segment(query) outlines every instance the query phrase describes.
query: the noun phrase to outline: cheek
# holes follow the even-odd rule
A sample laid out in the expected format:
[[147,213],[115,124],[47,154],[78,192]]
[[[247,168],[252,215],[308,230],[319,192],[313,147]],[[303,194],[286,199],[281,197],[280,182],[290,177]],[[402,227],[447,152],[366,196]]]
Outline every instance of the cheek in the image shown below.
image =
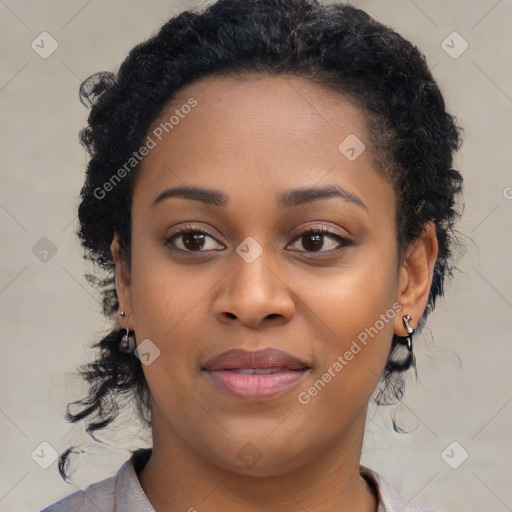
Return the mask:
[[[149,381],[158,367],[178,376],[194,366],[197,350],[190,350],[191,343],[197,348],[196,340],[205,336],[198,336],[198,333],[207,332],[205,322],[207,311],[205,297],[213,284],[195,267],[187,267],[174,264],[153,245],[152,250],[135,249],[132,258],[131,294],[132,298],[132,312],[135,324],[135,330],[138,341],[149,339],[158,347],[160,354],[155,364],[144,368]],[[144,244],[139,242],[138,247],[144,247]]]
[[[307,293],[307,302],[315,313],[319,334],[314,352],[318,355],[315,377],[316,387],[300,390],[306,393],[302,402],[307,402],[329,410],[333,416],[346,414],[349,409],[363,406],[375,389],[388,357],[393,333],[393,324],[395,316],[400,313],[396,298],[397,285],[394,258],[369,259],[359,266],[352,266],[316,283],[316,287],[310,287]],[[329,404],[338,404],[339,407],[328,408]]]
[[141,234],[138,238],[134,232],[133,244],[131,286],[132,309],[137,331],[146,337],[152,337],[164,342],[174,329],[179,329],[185,324],[188,317],[197,315],[197,311],[201,308],[203,299],[212,285],[209,281],[207,272],[194,265],[180,265],[173,262],[164,249],[147,235]]
[[393,249],[391,246],[387,257],[382,255],[382,251],[371,251],[367,250],[358,252],[350,262],[347,257],[347,265],[331,273],[320,277],[313,274],[307,279],[300,275],[295,276],[296,282],[301,283],[301,293],[306,303],[313,308],[319,321],[325,325],[327,332],[344,343],[349,339],[355,338],[364,329],[371,326],[395,303],[397,295],[397,276]]
[[197,333],[205,332],[204,319],[206,314],[205,303],[202,299],[208,291],[208,286],[199,279],[189,276],[189,272],[177,268],[164,261],[160,261],[156,258],[145,257],[133,257],[132,286],[132,305],[137,342],[148,339],[157,347],[158,357],[148,365],[143,365],[143,370],[154,400],[168,411],[180,410],[184,403],[190,404],[190,396],[194,394],[195,374],[194,370],[198,365],[197,357],[198,339],[205,338]]

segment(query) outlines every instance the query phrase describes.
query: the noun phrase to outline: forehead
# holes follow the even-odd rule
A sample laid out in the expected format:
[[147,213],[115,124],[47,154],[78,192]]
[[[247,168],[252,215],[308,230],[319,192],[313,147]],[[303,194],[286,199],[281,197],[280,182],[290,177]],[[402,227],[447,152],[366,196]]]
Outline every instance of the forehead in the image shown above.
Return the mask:
[[[164,109],[154,124],[156,126],[182,107],[193,97],[198,103],[193,112],[195,119],[200,118],[203,129],[214,128],[224,128],[216,133],[216,140],[222,141],[222,132],[242,130],[242,134],[246,134],[248,126],[254,137],[265,135],[280,135],[280,142],[300,134],[305,137],[313,135],[317,144],[330,143],[329,133],[338,138],[344,134],[344,129],[349,127],[363,139],[366,131],[363,113],[348,97],[323,87],[305,78],[301,78],[294,75],[265,75],[248,73],[241,75],[225,75],[205,77],[179,91]],[[175,132],[185,130],[176,126]]]
[[294,185],[330,184],[341,181],[355,192],[376,185],[382,179],[373,166],[363,112],[346,97],[300,77],[285,75],[270,76],[265,75],[248,74],[244,75],[206,77],[180,90],[162,111],[147,133],[156,144],[142,163],[140,175],[142,189],[156,189],[163,186],[195,182],[205,186],[237,189],[254,200],[258,194],[267,195]]

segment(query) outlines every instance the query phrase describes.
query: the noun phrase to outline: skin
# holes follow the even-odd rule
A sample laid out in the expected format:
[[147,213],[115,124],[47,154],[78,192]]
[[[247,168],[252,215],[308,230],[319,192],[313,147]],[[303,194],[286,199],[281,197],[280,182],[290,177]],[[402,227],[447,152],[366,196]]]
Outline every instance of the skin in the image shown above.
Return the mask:
[[[420,319],[427,303],[438,248],[433,224],[427,224],[421,237],[402,254],[397,251],[395,224],[396,193],[375,167],[362,113],[344,97],[298,77],[249,75],[242,77],[205,78],[182,89],[154,123],[152,130],[192,97],[199,103],[144,159],[135,185],[132,206],[132,246],[131,265],[120,253],[116,238],[112,244],[120,309],[126,313],[120,325],[135,331],[138,345],[147,338],[162,352],[150,365],[143,367],[153,398],[153,454],[138,479],[157,512],[185,510],[212,511],[376,511],[377,499],[359,471],[367,405],[385,366],[393,333],[406,336],[402,315]],[[308,363],[311,369],[297,386],[279,396],[256,402],[246,402],[218,391],[201,368],[207,360],[233,347],[253,350],[270,347],[281,349]],[[372,326],[395,303],[402,308],[307,405],[299,402],[298,393],[308,390],[366,328]],[[359,198],[366,207],[339,197],[324,198],[295,207],[282,208],[276,197],[290,188],[339,185]],[[168,198],[151,205],[165,189],[186,184],[217,189],[231,198],[227,207],[179,197]],[[366,144],[366,149],[355,161],[349,161],[337,147],[351,133]],[[264,251],[250,264],[235,249],[248,237],[253,237]],[[172,234],[189,225],[209,233],[202,245],[182,237],[166,243]],[[312,250],[311,236],[301,236],[314,226],[350,240],[348,245],[326,234],[318,251]],[[237,454],[243,447],[260,460],[249,468]]]

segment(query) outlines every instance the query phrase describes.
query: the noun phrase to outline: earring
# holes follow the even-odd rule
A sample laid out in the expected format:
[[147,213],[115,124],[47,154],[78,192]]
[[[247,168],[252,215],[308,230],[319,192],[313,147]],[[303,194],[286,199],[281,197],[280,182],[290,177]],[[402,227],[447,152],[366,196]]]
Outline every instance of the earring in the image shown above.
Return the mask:
[[119,346],[119,349],[121,352],[130,353],[134,350],[136,345],[134,336],[130,336],[130,331],[127,329],[125,329],[125,333],[123,337]]
[[409,315],[403,315],[402,320],[406,329],[408,334],[406,337],[407,343],[407,347],[410,353],[411,351],[412,353],[412,334],[414,333],[414,329],[411,327],[409,322],[414,319]]

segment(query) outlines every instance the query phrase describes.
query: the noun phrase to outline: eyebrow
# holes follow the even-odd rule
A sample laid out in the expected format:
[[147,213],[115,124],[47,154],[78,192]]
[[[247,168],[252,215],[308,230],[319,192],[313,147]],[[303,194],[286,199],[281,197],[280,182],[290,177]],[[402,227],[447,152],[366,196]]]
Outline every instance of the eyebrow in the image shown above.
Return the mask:
[[[292,189],[280,194],[277,198],[278,205],[283,208],[291,208],[301,206],[316,201],[333,197],[338,197],[346,201],[356,205],[368,211],[368,206],[358,196],[338,185],[330,185],[322,187],[307,187]],[[153,202],[152,207],[169,198],[176,197],[194,200],[209,205],[225,207],[229,205],[230,197],[222,191],[207,188],[189,185],[184,185],[164,190]]]

